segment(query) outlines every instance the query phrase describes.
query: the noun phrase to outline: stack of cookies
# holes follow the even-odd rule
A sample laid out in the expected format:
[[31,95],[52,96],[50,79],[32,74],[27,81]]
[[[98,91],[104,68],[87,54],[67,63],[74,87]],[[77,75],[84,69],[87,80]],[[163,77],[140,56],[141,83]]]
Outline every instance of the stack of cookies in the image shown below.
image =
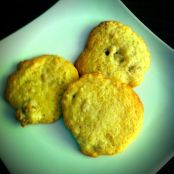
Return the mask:
[[35,123],[48,123],[53,122],[59,118],[63,112],[65,125],[69,128],[79,144],[82,152],[87,155],[95,157],[101,155],[111,155],[123,151],[132,141],[137,135],[142,125],[144,111],[142,102],[132,88],[139,85],[143,80],[144,75],[150,64],[150,54],[146,45],[142,38],[129,27],[117,21],[107,21],[101,23],[92,30],[87,41],[86,47],[77,60],[74,67],[71,63],[58,56],[48,55],[35,58],[31,60],[27,60],[19,64],[16,72],[9,76],[6,91],[6,98],[17,110],[17,118],[21,123],[22,126]]

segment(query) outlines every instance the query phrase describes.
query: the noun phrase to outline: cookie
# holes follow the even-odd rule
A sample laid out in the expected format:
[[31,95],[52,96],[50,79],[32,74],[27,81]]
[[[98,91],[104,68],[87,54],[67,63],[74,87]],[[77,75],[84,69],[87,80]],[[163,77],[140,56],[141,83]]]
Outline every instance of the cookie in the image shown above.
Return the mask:
[[82,153],[94,157],[101,155],[112,155],[120,152],[124,150],[133,140],[137,135],[142,125],[144,108],[137,94],[133,91],[131,87],[127,85],[106,77],[101,74],[95,73],[87,74],[83,76],[76,82],[70,84],[64,94],[62,100],[62,104],[64,120],[65,124],[71,131],[74,136],[77,140],[80,146]]
[[114,78],[114,79],[122,82],[134,87],[138,85],[143,81],[144,75],[148,68],[150,64],[150,53],[145,43],[142,38],[129,27],[119,22],[115,21],[107,21],[101,23],[92,30],[87,41],[86,47],[80,55],[75,64],[76,67],[80,75],[93,72],[99,72],[105,75],[105,76]]
[[45,55],[29,60],[22,61],[20,64],[19,62],[16,72],[10,75],[7,81],[7,84],[5,92],[5,96],[9,103],[17,110],[16,118],[20,121],[22,126],[29,124],[42,123],[50,123],[55,121],[62,115],[61,102],[62,96],[65,89],[69,83],[74,81],[78,79],[78,73],[74,65],[60,57],[53,55]]

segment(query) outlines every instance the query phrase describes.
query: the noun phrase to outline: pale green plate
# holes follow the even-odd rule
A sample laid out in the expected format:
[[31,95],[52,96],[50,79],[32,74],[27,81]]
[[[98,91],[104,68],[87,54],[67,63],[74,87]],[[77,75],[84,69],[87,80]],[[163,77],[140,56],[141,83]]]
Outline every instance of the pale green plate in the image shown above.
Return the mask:
[[[114,0],[62,0],[56,4],[44,14],[23,28],[6,38],[0,42],[0,133],[0,157],[12,174],[31,174],[35,173],[40,174],[131,174],[143,174],[154,173],[160,169],[174,154],[174,51],[144,26],[120,1]],[[151,52],[152,60],[150,69],[146,75],[144,81],[136,90],[141,98],[145,108],[144,122],[142,130],[138,137],[124,152],[114,156],[102,156],[98,158],[91,158],[84,155],[79,152],[79,148],[71,134],[65,127],[62,119],[53,124],[45,125],[33,125],[22,128],[19,123],[15,120],[15,111],[3,100],[3,94],[7,76],[14,71],[17,63],[21,60],[44,54],[58,54],[74,62],[84,47],[86,40],[91,29],[103,20],[118,20],[130,26],[144,38]]]

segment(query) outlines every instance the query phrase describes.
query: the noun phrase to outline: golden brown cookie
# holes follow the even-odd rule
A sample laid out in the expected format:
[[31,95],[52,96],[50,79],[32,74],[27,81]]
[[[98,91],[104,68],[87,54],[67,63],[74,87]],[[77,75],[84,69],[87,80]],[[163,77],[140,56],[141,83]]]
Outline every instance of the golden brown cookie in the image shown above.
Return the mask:
[[137,135],[142,125],[143,115],[144,110],[141,102],[139,98],[135,92],[128,85],[117,82],[103,76],[103,75],[96,73],[88,74],[83,76],[77,81],[69,85],[63,96],[62,101],[62,105],[65,124],[72,132],[79,144],[82,152],[87,155],[95,157],[101,155],[111,155],[123,151],[132,141]]
[[111,77],[122,82],[134,87],[138,85],[143,81],[144,75],[148,68],[150,64],[150,54],[146,45],[142,38],[129,27],[119,22],[113,21],[107,21],[101,23],[92,30],[87,41],[86,47],[77,60],[75,65],[80,75],[93,72],[100,72],[106,76]]
[[69,62],[60,57],[53,55],[44,55],[39,57],[28,60],[22,61],[18,66],[16,72],[10,75],[8,79],[5,94],[6,98],[10,103],[17,111],[16,118],[20,121],[22,126],[29,124],[40,123],[49,123],[53,122],[59,118],[62,114],[61,103],[62,96],[65,89],[69,83],[74,81],[78,79],[78,73],[75,67]]

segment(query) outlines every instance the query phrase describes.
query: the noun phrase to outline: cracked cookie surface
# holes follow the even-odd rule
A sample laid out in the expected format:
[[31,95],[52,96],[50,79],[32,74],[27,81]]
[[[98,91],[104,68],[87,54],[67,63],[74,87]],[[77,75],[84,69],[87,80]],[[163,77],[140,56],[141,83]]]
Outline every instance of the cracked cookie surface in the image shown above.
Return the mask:
[[90,34],[85,48],[77,60],[75,65],[80,75],[93,72],[99,72],[103,74],[108,77],[112,77],[113,78],[129,85],[132,87],[138,86],[143,80],[145,72],[146,72],[150,64],[150,54],[148,49],[143,39],[128,26],[116,21],[106,21],[101,23],[92,30]]
[[5,94],[6,98],[9,102],[16,110],[16,117],[20,122],[23,127],[28,124],[43,123],[50,123],[55,121],[61,116],[62,112],[61,105],[61,101],[63,93],[68,84],[73,81],[78,79],[78,73],[75,67],[69,62],[58,56],[52,55],[45,55],[28,60],[23,61],[18,64],[17,69],[14,73],[9,76],[7,83]]
[[117,82],[105,77],[101,74],[95,73],[87,74],[83,76],[78,80],[70,84],[64,94],[62,100],[62,104],[64,120],[66,126],[70,129],[74,136],[77,140],[80,146],[82,153],[94,157],[101,155],[111,155],[123,151],[133,140],[137,135],[142,125],[143,115],[144,110],[143,105],[140,100],[136,93],[128,85]]

